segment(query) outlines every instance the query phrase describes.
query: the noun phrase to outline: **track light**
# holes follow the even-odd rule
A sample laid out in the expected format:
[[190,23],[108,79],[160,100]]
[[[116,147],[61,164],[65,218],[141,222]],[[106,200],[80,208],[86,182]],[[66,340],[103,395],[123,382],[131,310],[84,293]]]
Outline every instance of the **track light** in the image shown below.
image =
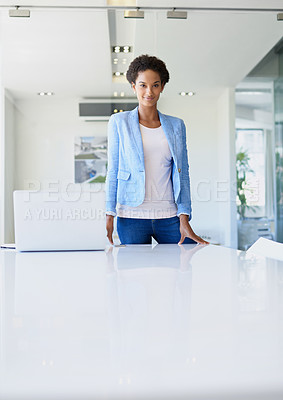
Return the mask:
[[139,10],[139,8],[136,8],[138,9],[134,11],[132,10],[125,10],[124,13],[124,18],[142,19],[144,18],[144,12]]
[[[128,45],[122,46],[115,45],[117,46],[112,46],[112,53],[127,53],[132,52],[132,47]],[[117,64],[118,63],[118,59],[116,58],[113,60],[117,60]]]
[[113,72],[113,76],[115,77],[126,76],[126,72],[122,72],[116,71],[117,72]]
[[39,96],[53,96],[54,94],[54,92],[41,92],[37,93]]
[[189,92],[185,92],[183,91],[178,94],[181,96],[191,96],[189,97],[196,95],[196,93],[191,91]]
[[172,11],[168,11],[167,14],[167,18],[170,19],[187,19],[187,12],[177,11],[176,10],[174,7]]
[[30,10],[26,9],[19,9],[19,6],[16,6],[16,9],[10,10],[9,11],[9,17],[24,17],[29,18],[30,16]]

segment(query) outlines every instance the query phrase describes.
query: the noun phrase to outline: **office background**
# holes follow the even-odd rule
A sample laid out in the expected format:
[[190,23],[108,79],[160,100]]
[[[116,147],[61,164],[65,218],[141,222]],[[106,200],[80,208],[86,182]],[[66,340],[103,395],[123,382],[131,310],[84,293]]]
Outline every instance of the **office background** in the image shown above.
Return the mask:
[[[283,63],[280,59],[280,41],[283,35],[283,21],[277,20],[277,14],[283,9],[281,0],[233,1],[154,1],[154,8],[150,0],[138,1],[99,0],[95,1],[39,1],[31,0],[29,4],[30,18],[9,17],[9,10],[16,7],[8,7],[6,2],[0,1],[1,33],[0,38],[1,58],[0,62],[1,178],[0,203],[1,211],[0,242],[13,242],[12,190],[26,188],[57,189],[74,182],[74,137],[79,136],[106,136],[107,121],[86,121],[79,117],[79,102],[101,99],[126,99],[134,95],[123,74],[134,57],[144,53],[155,55],[166,61],[171,77],[158,105],[161,111],[184,119],[187,129],[193,205],[193,228],[214,243],[236,248],[238,244],[238,224],[236,197],[236,140],[243,130],[265,131],[264,158],[267,162],[264,172],[264,208],[259,216],[267,218],[272,236],[280,242],[280,205],[282,209],[282,174],[280,164],[276,166],[276,152],[282,156],[282,82]],[[137,6],[144,7],[144,19],[124,19],[124,9]],[[187,19],[167,19],[167,11],[173,7],[187,7]],[[131,51],[115,53],[114,46],[129,46]],[[50,95],[39,95],[42,91]]]

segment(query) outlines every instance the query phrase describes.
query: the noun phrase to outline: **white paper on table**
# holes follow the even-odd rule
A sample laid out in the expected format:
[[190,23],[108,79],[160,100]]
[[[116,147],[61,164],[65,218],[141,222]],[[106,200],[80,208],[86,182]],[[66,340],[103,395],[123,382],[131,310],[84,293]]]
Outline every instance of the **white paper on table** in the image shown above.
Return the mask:
[[261,237],[247,250],[247,253],[250,254],[252,253],[257,254],[263,255],[263,256],[283,261],[283,244]]

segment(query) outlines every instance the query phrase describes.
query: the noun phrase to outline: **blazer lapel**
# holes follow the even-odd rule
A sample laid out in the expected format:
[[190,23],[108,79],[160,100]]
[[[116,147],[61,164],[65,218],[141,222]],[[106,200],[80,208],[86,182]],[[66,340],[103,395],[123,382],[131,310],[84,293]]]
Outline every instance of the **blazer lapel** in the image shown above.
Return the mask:
[[[142,138],[139,124],[138,107],[131,111],[129,115],[130,121],[130,125],[135,145],[141,162],[144,168],[144,156]],[[168,142],[169,147],[173,158],[176,163],[176,139],[172,125],[165,115],[158,111],[160,122]]]
[[130,125],[135,145],[141,162],[144,168],[144,159],[143,146],[141,133],[139,124],[138,107],[138,106],[133,110],[131,111],[129,115],[130,121]]
[[176,163],[175,157],[176,153],[176,139],[172,125],[166,116],[167,115],[165,115],[158,111],[160,122],[166,137],[167,138],[169,147],[173,158]]

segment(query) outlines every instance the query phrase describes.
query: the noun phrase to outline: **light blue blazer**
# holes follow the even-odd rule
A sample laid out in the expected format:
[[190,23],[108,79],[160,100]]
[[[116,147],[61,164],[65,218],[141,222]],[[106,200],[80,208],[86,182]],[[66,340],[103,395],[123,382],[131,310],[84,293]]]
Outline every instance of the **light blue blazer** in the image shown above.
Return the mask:
[[[143,148],[141,133],[139,124],[138,107],[133,110],[114,114],[110,118],[108,126],[108,170],[106,180],[106,213],[110,212],[116,215],[116,204],[118,203],[134,207],[138,206],[144,201],[145,193],[145,170]],[[183,120],[175,117],[163,114],[158,111],[160,122],[167,139],[172,156],[172,178],[174,198],[177,206],[177,214],[185,213],[189,215],[191,220],[191,207],[190,184],[188,160],[186,142],[186,129]]]

